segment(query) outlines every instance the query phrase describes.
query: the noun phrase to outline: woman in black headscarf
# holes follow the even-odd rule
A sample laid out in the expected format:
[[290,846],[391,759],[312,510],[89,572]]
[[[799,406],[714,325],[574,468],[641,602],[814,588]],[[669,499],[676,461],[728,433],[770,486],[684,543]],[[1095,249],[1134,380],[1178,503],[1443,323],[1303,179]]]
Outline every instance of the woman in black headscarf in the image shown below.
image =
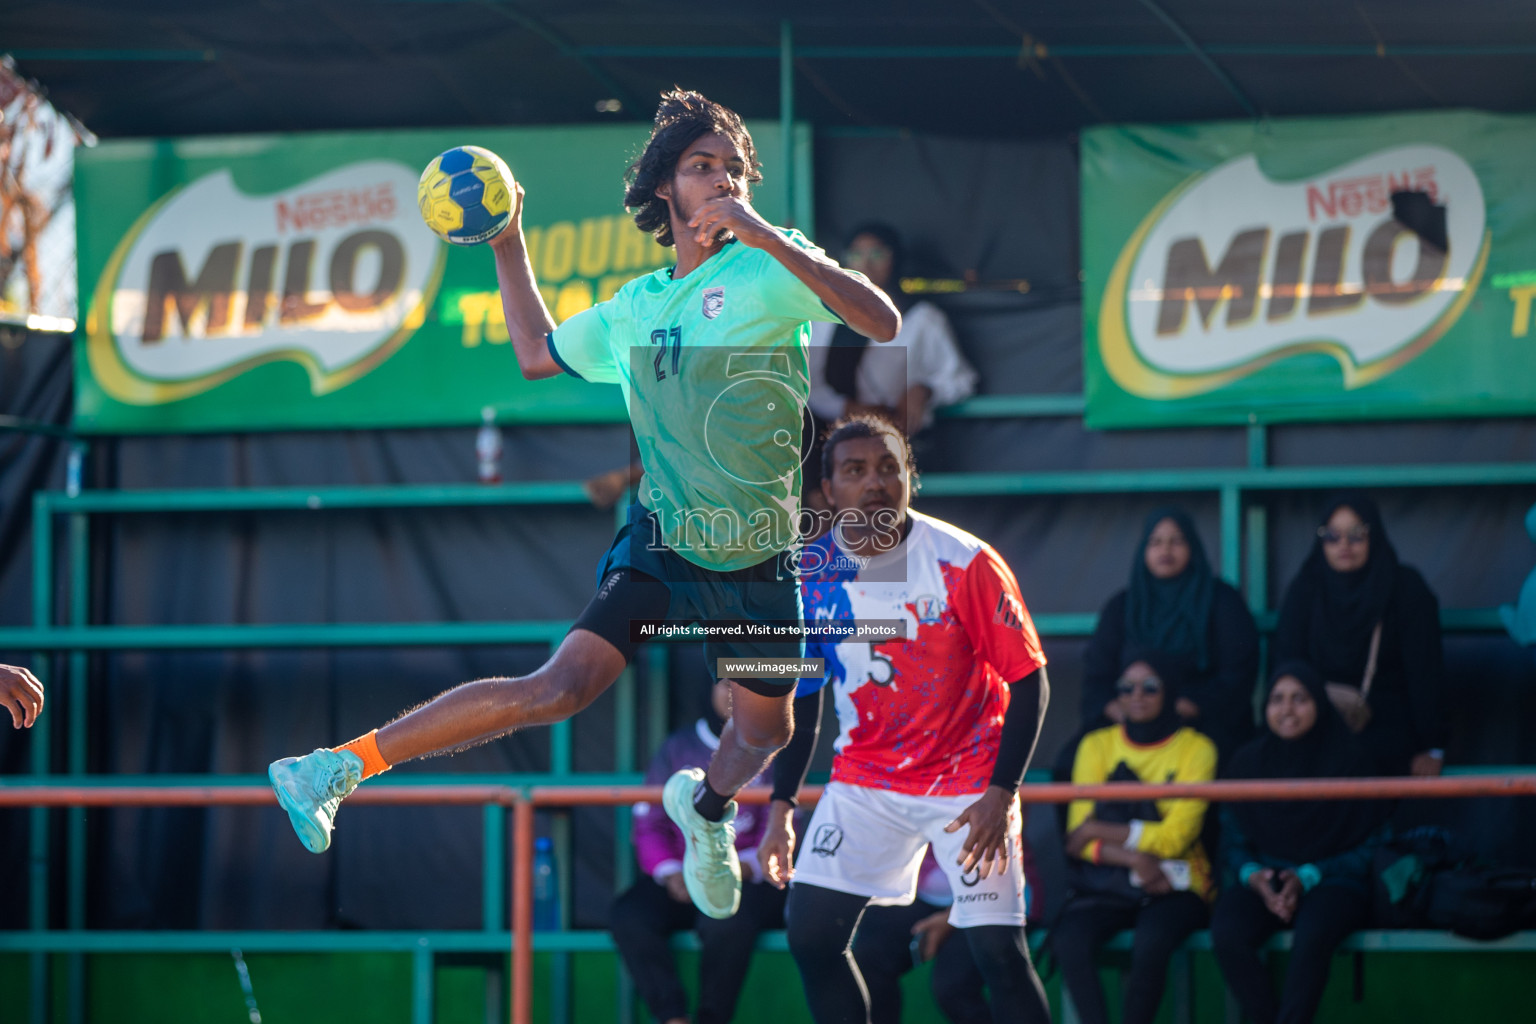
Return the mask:
[[[1107,1023],[1108,1013],[1095,962],[1097,948],[1122,929],[1135,928],[1131,968],[1123,993],[1125,1024],[1150,1024],[1158,1012],[1172,952],[1207,919],[1207,904],[1214,891],[1210,863],[1200,837],[1207,806],[1205,800],[1183,799],[1108,803],[1082,800],[1070,804],[1066,845],[1072,894],[1051,928],[1051,946],[1081,1020],[1088,1024]],[[1175,708],[1181,693],[1178,662],[1155,651],[1133,651],[1115,686],[1123,723],[1090,732],[1078,746],[1072,777],[1074,783],[1208,781],[1215,776],[1216,752],[1210,740],[1185,724]]]
[[1418,571],[1400,564],[1374,501],[1359,492],[1337,495],[1323,516],[1313,548],[1284,596],[1273,641],[1274,660],[1304,659],[1314,665],[1328,684],[1330,698],[1376,761],[1376,770],[1390,774],[1439,775],[1448,733],[1438,601]]
[[1224,758],[1252,734],[1252,698],[1258,678],[1259,649],[1257,628],[1245,602],[1235,588],[1214,576],[1191,516],[1178,507],[1157,508],[1147,517],[1131,568],[1129,587],[1113,596],[1100,613],[1097,627],[1086,649],[1081,718],[1085,731],[1118,722],[1115,685],[1129,650],[1152,649],[1176,663],[1183,681],[1177,709],[1184,722],[1211,738]]
[[[1212,943],[1223,976],[1247,1017],[1259,1024],[1297,1024],[1313,1018],[1325,984],[1334,950],[1350,933],[1366,924],[1370,910],[1371,860],[1388,808],[1364,801],[1277,801],[1232,803],[1222,808],[1222,864],[1227,883],[1215,905],[1211,923]],[[1278,666],[1265,696],[1265,731],[1233,755],[1228,777],[1254,780],[1358,777],[1372,774],[1373,762],[1332,706],[1319,673],[1305,661],[1290,661]],[[1295,928],[1290,963],[1278,1003],[1257,949],[1282,927]]]

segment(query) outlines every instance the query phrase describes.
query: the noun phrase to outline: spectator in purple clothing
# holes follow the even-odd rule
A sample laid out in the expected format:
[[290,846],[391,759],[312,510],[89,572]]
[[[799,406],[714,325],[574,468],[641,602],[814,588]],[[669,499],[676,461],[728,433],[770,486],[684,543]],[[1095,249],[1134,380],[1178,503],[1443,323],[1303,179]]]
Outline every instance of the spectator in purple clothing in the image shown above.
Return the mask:
[[[639,803],[633,809],[633,840],[642,877],[615,901],[611,917],[614,942],[648,1010],[656,1021],[668,1024],[722,1024],[732,1018],[759,932],[782,928],[785,893],[757,877],[756,848],[765,826],[760,806],[740,804],[735,821],[736,839],[743,875],[741,906],[733,917],[718,920],[698,913],[686,891],[682,874],[684,836],[657,804]],[[644,778],[647,784],[661,785],[678,770],[707,765],[729,712],[730,686],[723,682],[713,685],[709,709],[694,724],[671,734],[651,761]],[[696,1013],[691,1016],[669,944],[671,934],[690,928],[696,929],[701,944],[699,997]],[[767,784],[761,776],[750,785]]]

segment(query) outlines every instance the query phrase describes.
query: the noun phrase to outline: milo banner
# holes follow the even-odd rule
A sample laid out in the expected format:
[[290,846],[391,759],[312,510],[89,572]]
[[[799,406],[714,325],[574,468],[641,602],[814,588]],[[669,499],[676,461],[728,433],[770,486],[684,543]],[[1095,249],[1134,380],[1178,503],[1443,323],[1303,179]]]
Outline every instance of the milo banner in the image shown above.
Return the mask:
[[1531,301],[1536,292],[1536,118],[1452,112],[1258,123],[1109,127],[1085,131],[1082,142],[1085,391],[1089,426],[1120,427],[1297,420],[1509,415],[1536,412],[1536,336],[1530,336]]
[[[76,341],[76,429],[85,432],[170,432],[475,424],[488,405],[502,422],[606,421],[624,417],[619,390],[566,378],[525,382],[509,343],[489,246],[452,247],[427,230],[417,209],[416,188],[421,169],[440,151],[468,143],[500,153],[528,194],[523,224],[540,290],[558,322],[613,294],[625,281],[671,262],[672,255],[635,227],[622,205],[622,172],[645,145],[647,124],[585,128],[439,130],[103,143],[76,155],[75,191],[83,320]],[[751,127],[767,180],[758,187],[755,205],[773,223],[786,222],[778,125],[754,123]],[[810,210],[801,174],[796,209]]]

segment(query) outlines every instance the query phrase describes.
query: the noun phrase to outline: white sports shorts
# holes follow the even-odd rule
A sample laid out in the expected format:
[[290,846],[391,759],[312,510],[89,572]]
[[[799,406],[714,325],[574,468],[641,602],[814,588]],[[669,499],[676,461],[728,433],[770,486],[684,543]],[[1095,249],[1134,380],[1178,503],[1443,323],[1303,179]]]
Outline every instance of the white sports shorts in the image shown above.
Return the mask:
[[793,881],[866,897],[875,905],[907,905],[913,902],[923,855],[930,843],[955,895],[948,921],[959,928],[983,925],[1023,925],[1025,921],[1024,878],[1020,843],[1022,818],[1015,798],[1008,815],[1009,856],[1006,871],[982,879],[976,869],[963,873],[959,861],[968,826],[949,834],[943,829],[982,794],[950,796],[919,796],[833,782],[826,786],[801,843]]

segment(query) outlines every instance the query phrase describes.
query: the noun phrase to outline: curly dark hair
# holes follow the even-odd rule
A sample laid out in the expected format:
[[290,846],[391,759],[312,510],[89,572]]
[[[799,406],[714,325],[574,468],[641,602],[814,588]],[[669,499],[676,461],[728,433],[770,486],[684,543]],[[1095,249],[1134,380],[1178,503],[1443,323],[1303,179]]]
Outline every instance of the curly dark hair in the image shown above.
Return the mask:
[[914,495],[921,489],[914,453],[910,441],[895,424],[883,416],[872,414],[861,414],[856,416],[844,417],[835,423],[826,435],[821,452],[823,479],[831,479],[835,463],[835,450],[838,444],[848,440],[888,436],[896,439],[909,475],[911,490]]
[[746,179],[749,185],[762,181],[762,176],[753,141],[738,114],[696,92],[675,88],[663,94],[646,148],[626,171],[624,205],[633,211],[637,227],[654,235],[659,244],[670,247],[674,244],[668,203],[655,192],[656,187],[674,178],[678,162],[688,147],[705,134],[718,133],[732,140],[741,149],[746,165]]

